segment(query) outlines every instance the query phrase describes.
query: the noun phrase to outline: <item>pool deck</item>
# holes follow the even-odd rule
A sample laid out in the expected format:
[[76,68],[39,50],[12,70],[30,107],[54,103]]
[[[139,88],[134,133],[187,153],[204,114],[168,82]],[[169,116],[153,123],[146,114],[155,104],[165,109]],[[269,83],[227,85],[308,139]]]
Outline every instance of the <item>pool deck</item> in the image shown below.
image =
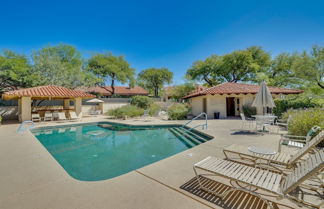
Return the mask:
[[[215,137],[214,139],[168,158],[118,177],[102,181],[91,182],[79,181],[72,178],[65,171],[30,132],[19,135],[16,131],[19,124],[0,125],[0,208],[10,209],[14,208],[35,209],[63,209],[67,208],[86,209],[108,208],[115,209],[188,209],[223,208],[193,195],[179,188],[182,185],[194,177],[192,165],[210,155],[224,158],[222,151],[223,147],[235,143],[246,145],[260,145],[277,149],[279,139],[279,135],[262,134],[254,135],[243,134],[233,135],[232,133],[241,129],[241,120],[209,120],[208,130],[202,131]],[[147,121],[132,119],[118,122],[129,124],[183,124],[185,121],[167,121],[155,120]],[[81,122],[116,121],[101,116],[92,118],[84,118]],[[279,201],[269,197],[269,199],[287,206],[282,208],[297,208],[297,206],[285,199]],[[67,124],[69,123],[44,122],[37,124],[37,127]],[[202,121],[194,121],[192,125],[200,123]],[[220,182],[226,182],[222,178]]]

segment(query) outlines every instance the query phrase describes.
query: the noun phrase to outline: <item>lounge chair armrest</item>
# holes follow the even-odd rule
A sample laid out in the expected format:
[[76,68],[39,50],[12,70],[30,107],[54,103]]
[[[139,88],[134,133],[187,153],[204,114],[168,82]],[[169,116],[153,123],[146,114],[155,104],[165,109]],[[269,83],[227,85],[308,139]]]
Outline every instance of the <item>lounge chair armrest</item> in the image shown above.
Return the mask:
[[307,137],[306,136],[302,136],[290,135],[281,135],[282,138],[293,139],[291,138],[302,139],[306,139]]

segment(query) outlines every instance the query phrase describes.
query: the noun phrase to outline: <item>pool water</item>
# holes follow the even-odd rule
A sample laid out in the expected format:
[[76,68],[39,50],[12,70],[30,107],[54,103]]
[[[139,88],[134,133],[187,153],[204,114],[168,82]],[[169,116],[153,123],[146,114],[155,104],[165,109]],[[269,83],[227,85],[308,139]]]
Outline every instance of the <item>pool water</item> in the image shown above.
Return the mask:
[[[196,133],[190,132],[179,126],[132,126],[110,123],[93,123],[89,124],[82,124],[78,125],[41,128],[33,129],[32,132],[48,151],[66,171],[69,175],[76,179],[86,181],[95,181],[108,179],[118,176],[168,157],[180,152],[188,149],[210,139],[203,135]],[[186,132],[181,135],[181,129]]]

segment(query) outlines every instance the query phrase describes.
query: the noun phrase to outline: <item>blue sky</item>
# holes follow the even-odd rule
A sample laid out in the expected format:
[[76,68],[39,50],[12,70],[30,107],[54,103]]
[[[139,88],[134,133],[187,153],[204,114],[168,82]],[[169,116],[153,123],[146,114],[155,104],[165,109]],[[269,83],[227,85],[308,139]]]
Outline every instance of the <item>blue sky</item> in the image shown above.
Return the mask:
[[50,44],[65,43],[75,45],[86,58],[97,52],[105,52],[109,51],[117,55],[125,55],[130,64],[138,71],[151,67],[166,67],[174,72],[174,84],[182,83],[184,74],[194,61],[205,58],[212,54],[222,54],[253,45],[261,46],[275,55],[281,52],[290,52],[298,50],[308,49],[314,44],[324,45],[324,2],[311,0],[305,1],[236,1],[200,0],[172,1],[168,0],[158,1],[130,1],[116,0],[112,1],[84,0],[57,0],[53,1],[41,0],[18,1],[14,0],[6,1],[2,0],[0,8],[0,49],[10,49],[27,54],[34,50]]

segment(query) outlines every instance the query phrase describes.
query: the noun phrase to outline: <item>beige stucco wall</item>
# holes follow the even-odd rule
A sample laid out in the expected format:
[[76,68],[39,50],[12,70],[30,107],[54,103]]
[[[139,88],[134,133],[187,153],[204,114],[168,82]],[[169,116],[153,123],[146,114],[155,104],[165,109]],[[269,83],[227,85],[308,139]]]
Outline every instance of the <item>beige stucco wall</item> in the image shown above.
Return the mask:
[[[230,94],[232,95],[208,95],[196,97],[191,98],[189,101],[192,109],[192,113],[193,115],[197,115],[203,111],[203,98],[207,98],[207,113],[209,118],[213,118],[214,116],[214,112],[220,112],[220,118],[225,118],[227,117],[226,104],[226,98],[229,97],[235,97],[235,115],[239,116],[240,112],[242,112],[243,106],[243,105],[248,104],[252,104],[253,100],[254,100],[255,96],[254,94],[238,94],[240,95],[234,94]],[[273,93],[272,97],[275,99],[276,98],[280,98],[280,95],[274,95]],[[257,109],[257,114],[262,114],[262,110],[261,109]],[[239,104],[237,104],[237,99],[239,99]]]

